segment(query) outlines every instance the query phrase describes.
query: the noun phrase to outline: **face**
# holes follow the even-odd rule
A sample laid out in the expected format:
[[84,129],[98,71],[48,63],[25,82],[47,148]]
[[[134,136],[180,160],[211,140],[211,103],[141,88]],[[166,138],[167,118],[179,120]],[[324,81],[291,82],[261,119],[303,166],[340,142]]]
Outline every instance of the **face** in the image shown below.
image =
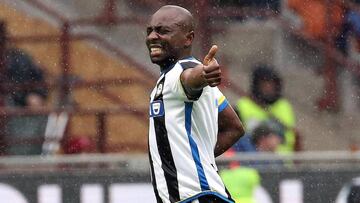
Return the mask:
[[263,147],[265,151],[271,152],[275,152],[277,148],[281,143],[281,140],[279,136],[275,134],[271,134],[269,135],[265,138],[264,139],[264,145]]
[[147,28],[146,44],[148,48],[150,56],[152,62],[161,66],[165,66],[174,62],[183,57],[185,51],[191,44],[191,39],[189,42],[189,33],[184,29],[182,21],[182,16],[175,11],[170,9],[161,9],[153,15]]
[[274,82],[272,81],[261,81],[259,87],[260,85],[260,89],[262,94],[267,96],[267,95],[271,96],[275,94],[276,92],[276,86]]
[[276,86],[275,82],[273,81],[268,81],[264,80],[259,83],[259,87],[261,95],[262,95],[262,99],[269,103],[271,103],[275,101],[277,97]]

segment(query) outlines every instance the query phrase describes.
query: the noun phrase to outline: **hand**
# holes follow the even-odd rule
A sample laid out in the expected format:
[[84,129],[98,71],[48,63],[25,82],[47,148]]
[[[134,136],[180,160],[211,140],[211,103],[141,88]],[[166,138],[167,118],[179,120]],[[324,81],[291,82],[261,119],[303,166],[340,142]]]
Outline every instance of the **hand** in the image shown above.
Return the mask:
[[221,72],[220,67],[218,63],[214,57],[218,49],[219,48],[215,45],[213,45],[206,56],[205,57],[203,61],[204,66],[203,67],[202,76],[207,84],[212,87],[214,87],[220,85],[221,81]]

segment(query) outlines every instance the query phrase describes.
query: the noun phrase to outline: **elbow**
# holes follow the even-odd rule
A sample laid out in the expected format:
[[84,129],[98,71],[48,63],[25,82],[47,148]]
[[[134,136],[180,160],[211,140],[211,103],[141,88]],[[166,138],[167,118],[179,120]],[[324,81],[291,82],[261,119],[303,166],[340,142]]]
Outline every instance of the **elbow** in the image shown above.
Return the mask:
[[235,133],[237,137],[236,138],[237,140],[241,138],[243,135],[244,137],[245,132],[244,128],[241,122],[240,122],[234,127],[234,131],[237,133]]
[[243,127],[240,123],[240,125],[236,125],[232,126],[231,130],[229,130],[229,135],[231,136],[230,140],[231,138],[232,145],[236,143],[243,135],[244,137],[245,132]]

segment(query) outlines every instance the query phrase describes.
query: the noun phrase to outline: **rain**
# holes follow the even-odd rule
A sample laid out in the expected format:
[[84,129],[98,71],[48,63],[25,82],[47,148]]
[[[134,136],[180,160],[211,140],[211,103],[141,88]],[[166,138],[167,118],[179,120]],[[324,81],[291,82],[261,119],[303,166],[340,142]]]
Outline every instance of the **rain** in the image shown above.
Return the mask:
[[[0,188],[1,202],[22,203],[110,203],[165,202],[306,203],[360,203],[360,0],[75,0],[1,0],[0,5]],[[205,61],[213,45],[217,47],[214,58]]]

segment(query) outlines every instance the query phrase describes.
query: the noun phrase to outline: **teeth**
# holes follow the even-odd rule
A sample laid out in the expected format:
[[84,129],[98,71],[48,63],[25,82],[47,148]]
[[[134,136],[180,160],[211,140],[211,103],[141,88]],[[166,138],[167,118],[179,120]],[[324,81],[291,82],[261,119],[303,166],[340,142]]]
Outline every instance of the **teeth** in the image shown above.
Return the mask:
[[150,48],[151,53],[156,54],[158,54],[162,52],[162,49],[157,47],[155,48]]

